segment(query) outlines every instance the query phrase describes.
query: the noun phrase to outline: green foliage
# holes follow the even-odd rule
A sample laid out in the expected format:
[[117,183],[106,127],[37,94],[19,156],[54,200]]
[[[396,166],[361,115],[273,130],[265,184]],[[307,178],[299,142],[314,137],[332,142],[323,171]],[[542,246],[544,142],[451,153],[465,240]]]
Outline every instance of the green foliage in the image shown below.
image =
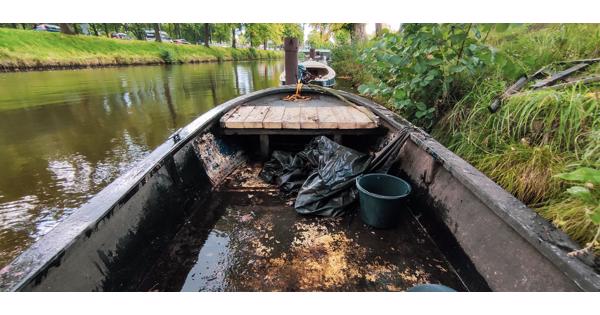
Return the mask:
[[332,62],[331,66],[335,69],[338,77],[342,77],[349,78],[355,86],[363,82],[367,82],[371,80],[362,63],[356,61],[359,57],[363,50],[363,48],[355,45],[344,45],[340,46],[336,46],[332,51]]
[[286,23],[282,25],[281,35],[284,39],[285,38],[289,37],[296,38],[301,42],[302,42],[304,35],[303,30],[301,25],[297,23]]
[[342,46],[349,45],[351,41],[351,36],[350,32],[344,29],[339,29],[341,30],[336,31],[334,35],[335,44],[338,45]]
[[329,39],[328,36],[322,36],[318,31],[314,30],[309,33],[306,44],[307,43],[310,47],[318,49],[321,48],[327,49],[332,48],[333,44]]
[[[566,211],[560,207],[565,203],[552,204],[542,209],[543,213],[556,216],[555,221],[565,221],[565,212],[570,214],[570,225],[577,226],[585,225],[587,228],[582,231],[575,231],[577,235],[583,243],[586,243],[584,250],[595,248],[600,248],[600,189],[597,188],[600,183],[600,169],[595,169],[586,167],[582,167],[570,172],[558,174],[555,176],[576,185],[570,187],[565,191],[568,195],[566,202],[578,204],[578,206]],[[590,233],[595,229],[596,233]],[[578,210],[575,213],[573,209]]]
[[161,50],[159,53],[160,58],[167,64],[171,64],[175,61],[174,60],[172,53],[168,50]]
[[[473,83],[470,79],[483,73],[484,66],[498,61],[496,51],[481,43],[479,30],[471,24],[462,25],[450,24],[410,24],[405,26],[400,34],[382,34],[371,48],[367,49],[361,58],[361,62],[368,65],[368,71],[375,79],[373,83],[360,86],[358,91],[363,94],[382,98],[414,122],[427,127],[432,126],[435,118],[443,114],[445,110],[464,95],[465,89]],[[513,66],[504,57],[502,67]]]
[[231,41],[232,32],[231,31],[235,24],[231,23],[217,23],[211,25],[212,39],[213,42],[217,42],[222,43]]
[[244,34],[253,48],[269,40],[278,41],[281,39],[280,29],[278,25],[273,23],[246,23],[245,26],[245,30]]
[[596,185],[600,185],[600,170],[587,167],[582,167],[568,173],[563,173],[555,175],[562,179],[569,181],[573,181],[583,183],[590,183]]

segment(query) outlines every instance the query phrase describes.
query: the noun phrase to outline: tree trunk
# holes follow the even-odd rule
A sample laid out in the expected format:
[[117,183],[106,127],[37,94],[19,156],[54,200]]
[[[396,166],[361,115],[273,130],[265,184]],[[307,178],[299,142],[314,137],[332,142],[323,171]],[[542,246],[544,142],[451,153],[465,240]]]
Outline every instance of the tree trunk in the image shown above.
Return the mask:
[[73,23],[73,30],[74,34],[79,34],[80,32],[78,28],[78,24],[77,23]]
[[108,28],[108,25],[105,23],[103,23],[105,34],[107,37],[111,37],[110,36]]
[[162,42],[162,40],[160,32],[160,24],[156,23],[154,23],[155,39],[156,42]]
[[206,47],[211,47],[209,46],[210,36],[210,27],[209,23],[204,23],[204,43]]
[[22,29],[25,29],[23,30],[27,29],[27,27],[26,23],[21,23]]
[[73,30],[71,28],[69,24],[65,23],[60,23],[59,25],[62,33],[69,35],[73,35],[75,34]]
[[375,23],[375,33],[378,38],[382,33],[383,29],[383,24],[381,23]]
[[358,43],[366,41],[366,32],[365,28],[366,24],[362,23],[354,23],[353,25],[352,36],[352,40],[354,43]]
[[232,27],[232,48],[236,49],[236,28],[234,27]]
[[268,41],[265,39],[263,42],[263,49],[266,50],[267,50]]
[[181,34],[181,30],[180,23],[175,23],[175,34],[179,40],[179,38],[182,38]]
[[95,23],[91,23],[90,25],[95,35],[95,36],[99,36],[98,30],[97,29]]

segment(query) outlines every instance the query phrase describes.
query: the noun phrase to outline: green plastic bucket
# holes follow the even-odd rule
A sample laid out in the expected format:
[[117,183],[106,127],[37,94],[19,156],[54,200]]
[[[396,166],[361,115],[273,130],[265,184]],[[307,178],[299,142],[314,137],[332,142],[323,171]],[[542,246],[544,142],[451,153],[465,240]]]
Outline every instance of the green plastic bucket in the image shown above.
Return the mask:
[[411,186],[405,181],[397,177],[386,174],[374,173],[356,177],[356,184],[359,191],[360,209],[360,218],[368,225],[378,228],[389,228],[396,225],[402,212],[407,210],[406,201],[406,197],[411,193]]

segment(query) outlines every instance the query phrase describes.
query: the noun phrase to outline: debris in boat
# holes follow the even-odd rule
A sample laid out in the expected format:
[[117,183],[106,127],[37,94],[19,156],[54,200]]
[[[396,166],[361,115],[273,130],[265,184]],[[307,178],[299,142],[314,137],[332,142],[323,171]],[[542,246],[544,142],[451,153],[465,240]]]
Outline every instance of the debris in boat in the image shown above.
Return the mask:
[[221,139],[216,137],[211,133],[205,133],[194,141],[194,149],[202,164],[205,171],[213,186],[217,186],[244,161],[243,151],[231,147]]
[[240,219],[240,222],[248,222],[252,220],[253,216],[250,214],[245,214],[247,215],[243,215]]

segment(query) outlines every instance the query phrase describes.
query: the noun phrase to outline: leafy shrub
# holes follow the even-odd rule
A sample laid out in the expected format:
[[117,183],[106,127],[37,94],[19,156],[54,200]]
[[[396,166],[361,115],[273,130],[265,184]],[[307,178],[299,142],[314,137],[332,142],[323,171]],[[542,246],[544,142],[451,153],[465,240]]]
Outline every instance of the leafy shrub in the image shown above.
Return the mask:
[[540,213],[554,221],[557,225],[579,242],[586,245],[579,253],[594,249],[600,249],[600,170],[586,167],[582,167],[568,173],[562,173],[555,176],[559,178],[574,184],[575,185],[565,190],[569,197],[564,201],[548,205],[540,209]]
[[160,58],[167,64],[171,64],[174,62],[174,58],[172,53],[168,50],[161,50],[159,53]]
[[381,36],[379,40],[361,56],[361,60],[375,79],[372,84],[364,84],[359,87],[359,92],[363,94],[383,98],[413,121],[426,127],[431,127],[435,118],[440,116],[465,95],[465,89],[470,88],[475,79],[484,69],[484,65],[493,63],[504,68],[513,66],[505,57],[499,56],[495,50],[481,43],[481,31],[471,24],[409,24],[398,34],[388,33]]
[[364,48],[362,46],[350,45],[342,45],[335,47],[332,51],[332,66],[336,71],[337,77],[348,77],[355,86],[356,86],[363,82],[370,80],[370,78],[365,68],[361,62],[357,62]]

